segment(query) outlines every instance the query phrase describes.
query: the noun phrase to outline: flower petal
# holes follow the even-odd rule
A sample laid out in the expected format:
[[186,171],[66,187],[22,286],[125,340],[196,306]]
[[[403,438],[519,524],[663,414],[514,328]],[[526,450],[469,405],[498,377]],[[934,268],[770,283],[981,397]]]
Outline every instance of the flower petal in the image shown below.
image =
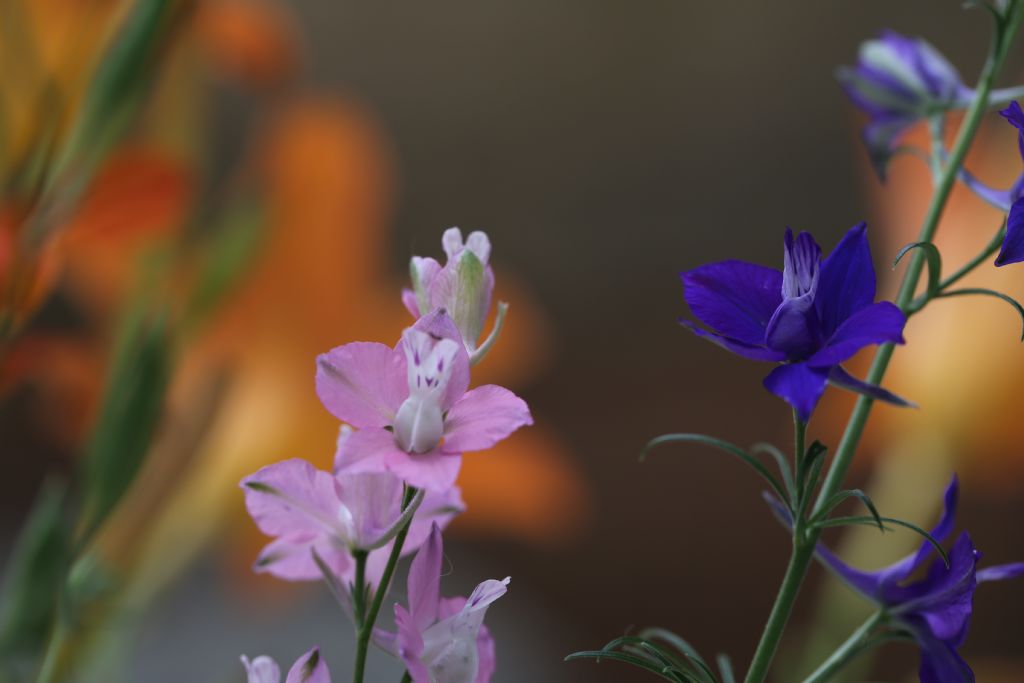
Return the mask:
[[926,624],[918,621],[911,621],[907,623],[921,651],[919,674],[920,683],[975,683],[975,677],[973,672],[957,651],[953,643],[941,640],[933,635]]
[[452,319],[444,309],[438,309],[422,317],[413,325],[413,329],[425,332],[437,338],[448,339],[456,341],[459,348],[455,355],[452,365],[451,373],[442,403],[442,409],[446,411],[450,409],[453,404],[466,393],[470,381],[469,357],[460,333]]
[[888,602],[893,605],[892,610],[894,614],[917,614],[927,623],[931,632],[939,639],[957,644],[966,633],[972,610],[973,598],[976,587],[976,566],[980,555],[976,550],[967,532],[962,532],[949,553],[950,567],[939,561],[934,562],[925,578],[907,586],[890,586],[886,588]]
[[338,419],[358,428],[381,427],[391,424],[399,407],[408,395],[407,375],[404,354],[380,343],[356,342],[337,347],[317,358],[316,386],[318,395],[325,408]]
[[344,577],[352,574],[354,567],[353,560],[346,550],[338,547],[325,536],[292,536],[277,539],[266,545],[259,554],[253,568],[256,573],[267,573],[286,581],[316,581],[322,579],[322,574],[312,555],[313,548],[324,562],[338,576]]
[[874,301],[876,280],[864,223],[860,223],[847,232],[835,249],[823,260],[817,292],[815,299],[824,338],[829,339],[842,323],[854,313]]
[[[494,639],[486,625],[481,625],[476,642],[477,649],[478,669],[476,679],[471,683],[489,683],[496,669],[496,647]],[[439,618],[443,620],[462,611],[468,601],[466,597],[455,597],[453,598],[444,598],[440,601]]]
[[436,449],[427,453],[419,454],[408,454],[400,450],[386,454],[386,468],[404,480],[409,485],[429,491],[438,492],[444,491],[454,485],[457,479],[462,459],[461,455],[443,453]]
[[330,683],[330,674],[325,661],[321,656],[318,648],[314,648],[297,660],[289,672],[285,683]]
[[801,420],[807,421],[824,391],[828,374],[827,369],[813,368],[805,363],[793,363],[776,367],[764,380],[764,386],[772,393],[780,397],[793,406]]
[[424,646],[423,638],[412,617],[401,605],[396,604],[394,608],[397,631],[397,647],[398,653],[414,683],[433,683],[428,670],[420,658],[423,652]]
[[813,296],[816,289],[819,276],[821,256],[821,249],[810,233],[802,232],[794,240],[791,228],[786,229],[784,241],[783,297],[789,299],[800,297],[809,294]]
[[1012,101],[1005,109],[998,112],[1012,125],[1018,129],[1018,143],[1020,155],[1024,158],[1024,112],[1017,101]]
[[1024,562],[1020,562],[989,567],[977,571],[976,577],[978,582],[997,581],[1015,578],[1019,576],[1024,576]]
[[445,438],[440,447],[441,452],[454,454],[488,449],[511,434],[520,427],[533,424],[532,416],[526,403],[512,392],[498,385],[485,385],[470,390],[451,408],[445,421]]
[[1010,208],[1007,220],[1007,231],[1000,252],[995,262],[996,267],[1024,261],[1024,197],[1016,200]]
[[413,290],[404,287],[401,294],[401,300],[407,311],[412,315],[414,319],[418,319],[421,315],[416,294]]
[[863,381],[849,374],[845,369],[838,365],[831,368],[829,372],[829,384],[878,400],[902,407],[917,407],[916,405],[881,387]]
[[247,672],[247,683],[280,683],[280,669],[276,662],[271,658],[267,656],[259,656],[250,661],[249,658],[243,655],[241,661]]
[[[907,579],[931,557],[936,552],[933,546],[927,541],[923,540],[917,552],[892,565],[881,572],[882,578],[889,584],[894,585]],[[958,479],[954,474],[944,494],[944,509],[939,521],[930,531],[931,535],[940,542],[944,542],[954,528],[956,511],[958,502]]]
[[244,490],[247,509],[261,531],[269,535],[279,536],[303,534],[332,535],[346,538],[347,530],[340,522],[347,513],[341,501],[334,477],[329,473],[319,470],[307,461],[299,459],[290,459],[261,468],[255,473],[243,479],[239,486]]
[[421,632],[438,620],[440,578],[443,553],[443,545],[440,528],[434,524],[426,541],[411,563],[408,576],[408,594],[409,612],[417,629]]
[[340,497],[350,514],[350,541],[355,548],[365,548],[375,545],[389,529],[393,527],[401,515],[404,485],[399,478],[388,472],[342,472],[335,476]]
[[906,317],[899,308],[889,302],[879,302],[865,306],[846,319],[826,342],[825,346],[814,354],[809,361],[814,366],[832,366],[847,360],[863,348],[873,344],[891,343],[904,344],[902,333],[906,322]]
[[737,260],[730,260],[705,265],[680,273],[684,286],[684,296],[693,313],[699,320],[717,333],[751,346],[763,345],[766,326],[782,300],[782,274],[777,270]]
[[778,308],[768,324],[765,339],[766,345],[770,348],[784,353],[787,359],[800,360],[812,354],[820,345],[820,326],[812,292],[799,297],[786,299]]
[[690,320],[679,319],[679,323],[691,332],[725,349],[750,360],[765,361],[780,361],[785,360],[786,356],[783,352],[768,348],[762,345],[753,346],[704,330]]
[[365,472],[388,472],[387,458],[395,453],[405,454],[399,447],[392,431],[381,428],[368,428],[355,431],[343,440],[339,440],[339,449],[335,458],[335,474],[349,474]]

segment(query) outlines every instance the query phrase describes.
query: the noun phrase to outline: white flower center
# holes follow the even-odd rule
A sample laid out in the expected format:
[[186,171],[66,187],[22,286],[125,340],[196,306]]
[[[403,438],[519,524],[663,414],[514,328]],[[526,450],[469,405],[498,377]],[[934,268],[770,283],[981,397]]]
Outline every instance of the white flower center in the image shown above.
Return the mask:
[[451,339],[438,339],[427,333],[409,328],[403,336],[403,340],[408,369],[409,396],[398,410],[394,426],[396,441],[402,449],[411,453],[425,453],[435,448],[441,441],[444,431],[442,403],[459,345]]

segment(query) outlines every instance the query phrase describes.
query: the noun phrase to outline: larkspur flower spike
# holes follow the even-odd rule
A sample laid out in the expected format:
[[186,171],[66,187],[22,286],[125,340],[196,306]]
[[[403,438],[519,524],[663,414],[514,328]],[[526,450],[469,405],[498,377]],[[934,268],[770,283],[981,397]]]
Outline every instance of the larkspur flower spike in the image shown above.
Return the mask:
[[442,245],[448,259],[443,267],[434,258],[414,256],[410,263],[410,272],[413,288],[403,291],[403,302],[414,317],[419,318],[441,309],[446,310],[452,318],[473,364],[482,359],[497,338],[508,306],[500,302],[494,329],[483,343],[479,343],[484,324],[490,311],[495,277],[490,265],[491,243],[485,232],[475,230],[464,240],[459,228],[450,228],[442,235]]
[[765,377],[765,387],[792,405],[803,422],[808,420],[828,383],[898,405],[910,404],[881,388],[852,377],[840,365],[865,346],[883,343],[903,343],[902,331],[907,319],[892,302],[875,302],[875,276],[864,223],[852,228],[828,257],[822,260],[820,248],[808,232],[795,237],[789,229],[784,236],[784,271],[735,260],[709,264],[681,273],[685,298],[696,318],[710,329],[705,329],[688,320],[679,321],[691,332],[748,359],[782,363]]

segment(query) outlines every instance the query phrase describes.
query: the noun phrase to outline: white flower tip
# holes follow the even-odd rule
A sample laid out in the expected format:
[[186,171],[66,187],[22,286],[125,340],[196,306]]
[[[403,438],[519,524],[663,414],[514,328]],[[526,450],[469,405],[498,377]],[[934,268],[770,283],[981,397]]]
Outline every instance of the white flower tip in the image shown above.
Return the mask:
[[464,248],[463,238],[461,231],[458,227],[453,227],[448,229],[443,233],[442,240],[442,245],[445,252],[449,259],[456,257]]
[[474,231],[467,238],[465,247],[476,256],[483,266],[487,266],[491,250],[491,243],[486,233],[482,231]]

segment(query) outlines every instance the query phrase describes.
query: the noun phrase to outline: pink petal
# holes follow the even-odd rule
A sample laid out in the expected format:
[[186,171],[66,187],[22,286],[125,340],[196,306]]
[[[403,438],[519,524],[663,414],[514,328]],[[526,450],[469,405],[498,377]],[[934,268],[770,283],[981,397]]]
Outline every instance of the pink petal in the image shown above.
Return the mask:
[[420,659],[424,646],[422,635],[415,625],[412,617],[401,605],[395,604],[395,619],[397,630],[397,648],[400,657],[405,664],[407,670],[415,683],[432,683],[429,672],[424,664]]
[[399,447],[392,432],[382,428],[365,428],[354,432],[345,438],[335,458],[335,470],[337,475],[367,472],[388,472],[387,461],[396,454],[407,455]]
[[445,491],[455,484],[461,464],[461,455],[443,453],[436,449],[430,452],[421,454],[409,454],[397,449],[387,454],[386,468],[411,486],[437,492]]
[[462,498],[460,489],[455,485],[442,491],[427,490],[424,499],[414,517],[404,545],[403,552],[411,553],[426,541],[430,534],[432,527],[436,524],[443,531],[455,516],[465,511],[466,506]]
[[524,401],[505,388],[494,385],[484,385],[468,392],[450,410],[446,420],[444,441],[439,448],[446,453],[459,453],[490,448],[520,427],[533,424],[529,409]]
[[[496,670],[496,647],[494,639],[486,625],[481,625],[476,641],[478,658],[478,673],[473,683],[488,683]],[[453,598],[442,598],[440,602],[438,618],[444,620],[462,611],[467,602],[467,597],[455,597]]]
[[242,663],[246,670],[247,676],[247,683],[280,683],[280,669],[274,660],[267,656],[259,656],[250,661],[244,654],[241,658]]
[[437,620],[441,566],[443,555],[443,543],[439,527],[434,524],[427,540],[411,563],[408,576],[408,596],[409,610],[417,629],[421,632]]
[[314,547],[319,556],[336,575],[344,577],[350,575],[354,570],[353,560],[346,550],[339,548],[325,536],[315,537],[286,537],[274,540],[262,549],[254,565],[253,570],[258,573],[268,573],[278,578],[289,581],[314,581],[322,579],[322,573],[311,555]]
[[290,459],[264,467],[241,481],[240,485],[244,492],[247,509],[261,531],[269,535],[277,536],[303,534],[345,534],[339,523],[342,508],[335,480],[331,474],[317,469],[307,461],[299,459]]
[[404,354],[379,343],[356,342],[337,347],[317,357],[316,389],[321,402],[330,413],[340,420],[359,428],[382,427],[391,424],[399,407],[409,395]]
[[418,319],[421,316],[417,298],[415,292],[407,288],[403,288],[401,296],[402,302],[405,307],[413,317],[414,319]]
[[357,547],[367,547],[377,543],[380,539],[398,520],[402,512],[401,508],[404,487],[402,481],[392,474],[385,472],[367,472],[357,473],[343,472],[336,475],[340,498],[351,515],[352,542]]
[[297,660],[289,672],[285,683],[331,683],[329,671],[325,661],[321,656],[318,648],[314,648]]
[[470,376],[469,359],[462,337],[454,322],[444,309],[439,309],[420,318],[412,327],[440,338],[446,338],[457,342],[459,349],[455,357],[451,373],[442,403],[442,410],[447,411],[465,394],[468,388]]

